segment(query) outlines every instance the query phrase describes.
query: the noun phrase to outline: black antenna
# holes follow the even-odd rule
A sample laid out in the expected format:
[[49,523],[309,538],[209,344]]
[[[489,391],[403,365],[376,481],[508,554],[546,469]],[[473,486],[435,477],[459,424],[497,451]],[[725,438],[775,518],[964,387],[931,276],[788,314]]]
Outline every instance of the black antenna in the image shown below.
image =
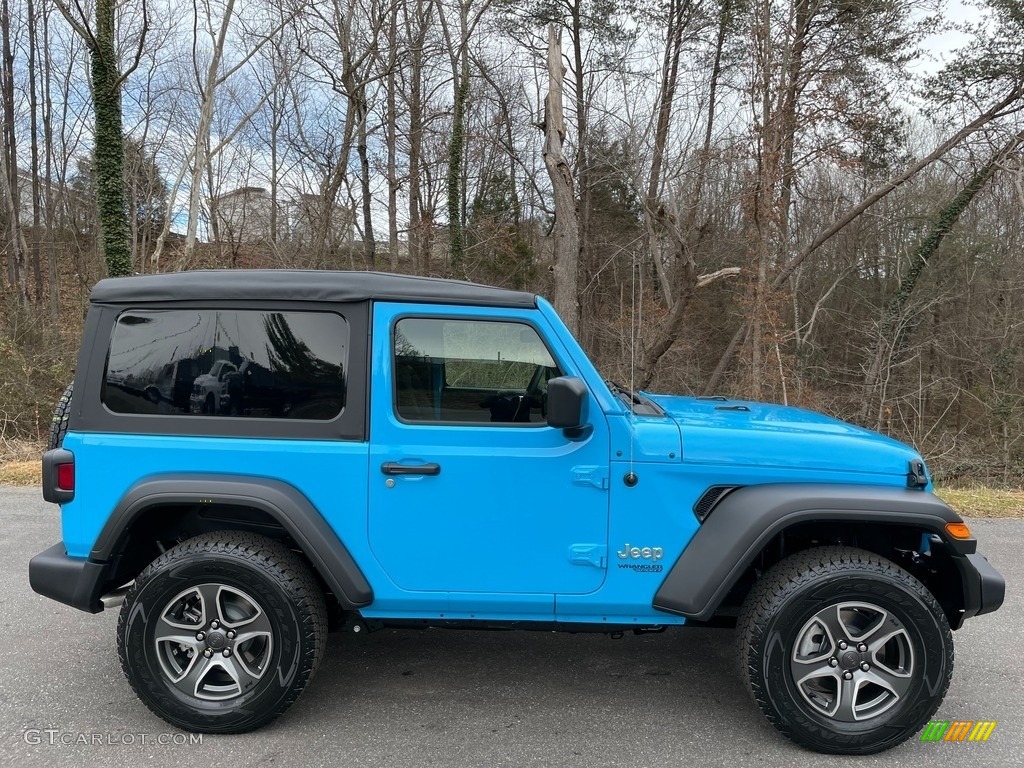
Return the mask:
[[[639,479],[634,470],[634,450],[635,442],[633,431],[635,420],[635,378],[636,348],[640,335],[637,304],[637,289],[639,266],[635,252],[631,260],[631,314],[630,337],[630,367],[629,398],[630,407],[629,452],[629,470],[622,480],[629,487],[634,487]],[[642,291],[642,281],[639,287]],[[642,312],[642,297],[640,311]]]

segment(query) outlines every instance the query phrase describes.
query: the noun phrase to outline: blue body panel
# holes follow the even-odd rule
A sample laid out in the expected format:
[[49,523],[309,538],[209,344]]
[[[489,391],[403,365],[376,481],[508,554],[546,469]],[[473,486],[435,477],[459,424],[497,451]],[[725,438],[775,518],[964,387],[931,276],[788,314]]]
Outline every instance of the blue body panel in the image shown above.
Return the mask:
[[[750,403],[724,410],[720,401],[652,395],[666,415],[636,415],[612,392],[548,303],[539,298],[537,310],[376,302],[371,320],[369,442],[172,436],[69,432],[63,446],[75,455],[78,482],[74,500],[63,506],[63,537],[69,556],[86,558],[111,512],[132,486],[154,473],[219,473],[275,479],[295,486],[324,515],[372,585],[375,601],[361,613],[368,618],[461,620],[552,621],[643,625],[683,623],[683,618],[652,609],[653,598],[665,575],[699,528],[692,506],[708,486],[793,482],[906,485],[907,462],[920,457],[909,447],[836,420],[797,409]],[[585,433],[575,437],[545,425],[406,423],[395,416],[391,341],[394,322],[405,316],[520,321],[534,326],[565,375],[580,377],[588,387]],[[441,465],[438,475],[384,475],[380,468],[386,462]],[[636,475],[635,485],[623,481],[628,472]]]
[[308,498],[356,556],[361,541],[365,554],[366,477],[369,445],[365,442],[319,441],[80,433],[68,432],[63,445],[75,455],[76,473],[75,500],[63,506],[63,537],[69,556],[87,557],[112,510],[133,485],[155,474],[183,473],[239,475],[274,479],[295,486]]

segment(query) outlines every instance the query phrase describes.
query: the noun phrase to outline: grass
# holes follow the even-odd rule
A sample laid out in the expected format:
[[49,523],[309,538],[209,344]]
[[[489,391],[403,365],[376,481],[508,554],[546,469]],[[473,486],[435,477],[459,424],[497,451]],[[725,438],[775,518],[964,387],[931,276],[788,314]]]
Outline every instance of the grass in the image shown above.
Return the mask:
[[0,485],[17,486],[36,486],[41,485],[41,456],[44,449],[43,445],[29,441],[8,438],[0,436]]
[[25,487],[41,485],[41,463],[39,459],[29,461],[11,461],[0,465],[0,485]]
[[1024,489],[1012,489],[1004,490],[981,487],[969,487],[965,488],[938,488],[935,493],[960,514],[965,517],[984,518],[1001,518],[1024,519]]

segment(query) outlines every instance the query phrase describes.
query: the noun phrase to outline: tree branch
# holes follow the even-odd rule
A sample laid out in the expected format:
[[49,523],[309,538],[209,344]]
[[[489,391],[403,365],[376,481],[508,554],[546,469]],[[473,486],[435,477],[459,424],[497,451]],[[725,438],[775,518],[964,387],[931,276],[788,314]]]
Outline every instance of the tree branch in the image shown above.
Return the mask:
[[92,33],[88,28],[83,11],[77,1],[75,3],[76,8],[82,16],[83,21],[81,22],[74,18],[68,5],[62,0],[54,0],[58,9],[72,28],[85,42],[91,50],[95,50],[96,46],[96,41]]
[[[850,208],[816,236],[776,277],[770,285],[772,291],[780,289],[803,262],[863,213],[948,152],[962,141],[983,128],[996,118],[1022,110],[1024,105],[1017,104],[1024,96],[1024,83],[1018,83],[999,100],[923,158],[908,168],[898,176],[873,190],[859,203]],[[717,389],[737,350],[748,334],[751,320],[748,316],[736,331],[704,389],[705,395]]]
[[127,79],[139,66],[143,52],[146,39],[149,28],[148,3],[143,0],[142,5],[143,21],[139,40],[133,62],[121,75],[115,83],[115,89],[120,89],[121,86]]

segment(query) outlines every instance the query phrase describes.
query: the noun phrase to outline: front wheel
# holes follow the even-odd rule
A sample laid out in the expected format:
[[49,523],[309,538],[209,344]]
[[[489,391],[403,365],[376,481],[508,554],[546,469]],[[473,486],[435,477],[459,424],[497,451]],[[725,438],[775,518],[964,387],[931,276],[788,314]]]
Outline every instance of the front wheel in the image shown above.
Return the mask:
[[122,667],[137,696],[156,714],[182,729],[208,733],[237,733],[256,729],[276,718],[296,700],[312,676],[322,656],[326,638],[326,609],[323,595],[307,565],[282,543],[250,533],[216,532],[185,541],[160,556],[139,575],[128,592],[118,620],[118,648]]
[[891,748],[918,732],[937,710],[949,686],[953,665],[953,641],[946,617],[930,591],[921,582],[895,564],[869,552],[847,547],[821,547],[791,555],[770,569],[748,594],[737,624],[740,668],[758,705],[777,729],[795,742],[820,752],[843,754],[868,754]]

